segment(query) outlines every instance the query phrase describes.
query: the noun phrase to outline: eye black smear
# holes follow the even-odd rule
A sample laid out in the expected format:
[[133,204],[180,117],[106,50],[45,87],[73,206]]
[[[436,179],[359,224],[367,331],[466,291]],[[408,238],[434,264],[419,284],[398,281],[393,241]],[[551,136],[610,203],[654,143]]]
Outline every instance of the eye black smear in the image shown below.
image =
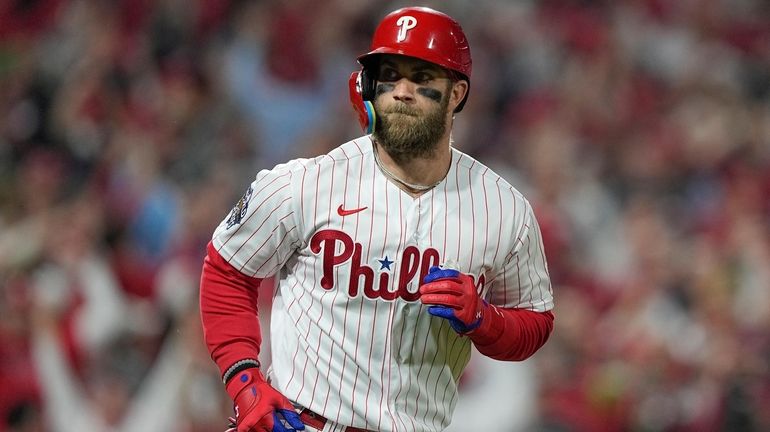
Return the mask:
[[381,94],[392,91],[395,87],[395,85],[393,84],[383,83],[379,83],[376,88],[376,95],[378,96]]
[[437,102],[441,102],[443,95],[439,90],[434,89],[426,87],[418,87],[417,92],[423,96],[431,99]]

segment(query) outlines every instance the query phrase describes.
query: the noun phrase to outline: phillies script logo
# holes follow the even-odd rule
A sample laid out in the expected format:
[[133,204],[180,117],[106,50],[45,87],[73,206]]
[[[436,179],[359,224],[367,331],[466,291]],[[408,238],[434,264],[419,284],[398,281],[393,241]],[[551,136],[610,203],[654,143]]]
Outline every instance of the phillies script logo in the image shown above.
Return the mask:
[[[322,258],[323,275],[321,279],[321,287],[330,290],[343,281],[336,281],[334,275],[334,267],[350,262],[350,274],[348,283],[348,294],[352,297],[356,297],[360,291],[360,285],[363,277],[363,296],[374,299],[381,298],[387,300],[393,300],[399,297],[407,301],[415,301],[419,299],[420,295],[418,287],[431,267],[439,265],[440,259],[438,251],[433,248],[428,248],[422,251],[414,246],[407,246],[398,260],[399,266],[397,288],[394,292],[389,290],[391,274],[387,272],[380,272],[375,278],[375,270],[370,266],[362,263],[362,245],[354,242],[348,234],[338,230],[329,229],[316,232],[310,240],[310,249],[316,255],[320,254]],[[484,275],[474,280],[478,292],[484,285]],[[418,276],[415,292],[409,291],[408,285]],[[338,243],[342,245],[341,251],[336,253]]]
[[401,42],[405,40],[407,36],[407,32],[416,26],[417,22],[416,18],[406,15],[407,16],[402,16],[397,20],[396,24],[399,28],[397,38],[397,42]]

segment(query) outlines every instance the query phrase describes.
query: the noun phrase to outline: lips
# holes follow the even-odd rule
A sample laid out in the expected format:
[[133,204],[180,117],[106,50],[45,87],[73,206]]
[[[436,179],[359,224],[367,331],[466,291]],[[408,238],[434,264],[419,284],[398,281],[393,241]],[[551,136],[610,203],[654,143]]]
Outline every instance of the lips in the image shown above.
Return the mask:
[[395,115],[399,116],[416,118],[419,117],[416,113],[395,112],[388,112],[387,115]]

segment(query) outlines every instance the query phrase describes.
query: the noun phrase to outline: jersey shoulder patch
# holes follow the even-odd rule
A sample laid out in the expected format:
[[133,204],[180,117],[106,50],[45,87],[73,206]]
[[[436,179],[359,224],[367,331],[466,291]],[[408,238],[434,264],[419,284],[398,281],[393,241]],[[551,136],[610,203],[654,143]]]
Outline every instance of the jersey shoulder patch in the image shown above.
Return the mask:
[[246,214],[248,210],[248,204],[251,198],[253,191],[252,187],[250,185],[249,187],[242,197],[239,200],[231,211],[227,221],[227,230],[235,225],[240,224]]

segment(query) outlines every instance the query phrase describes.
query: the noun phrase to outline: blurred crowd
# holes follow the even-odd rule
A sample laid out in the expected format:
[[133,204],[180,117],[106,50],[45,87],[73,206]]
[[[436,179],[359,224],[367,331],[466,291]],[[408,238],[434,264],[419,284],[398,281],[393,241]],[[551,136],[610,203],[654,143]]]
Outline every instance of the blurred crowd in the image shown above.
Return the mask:
[[[770,431],[770,2],[763,0],[447,0],[418,2],[445,11],[460,21],[470,40],[474,63],[469,103],[455,121],[454,144],[503,174],[532,201],[543,231],[556,300],[555,333],[523,372],[512,365],[473,366],[463,378],[465,400],[482,408],[455,416],[457,432],[483,420],[493,422],[484,430],[569,432],[614,431]],[[232,409],[202,341],[197,306],[198,279],[206,242],[258,170],[292,158],[317,155],[361,134],[347,99],[347,80],[381,16],[404,2],[364,0],[0,0],[0,432],[132,431],[221,432]],[[507,405],[524,407],[518,419],[508,419]],[[484,381],[510,384],[478,388]],[[264,312],[271,295],[262,294]]]

